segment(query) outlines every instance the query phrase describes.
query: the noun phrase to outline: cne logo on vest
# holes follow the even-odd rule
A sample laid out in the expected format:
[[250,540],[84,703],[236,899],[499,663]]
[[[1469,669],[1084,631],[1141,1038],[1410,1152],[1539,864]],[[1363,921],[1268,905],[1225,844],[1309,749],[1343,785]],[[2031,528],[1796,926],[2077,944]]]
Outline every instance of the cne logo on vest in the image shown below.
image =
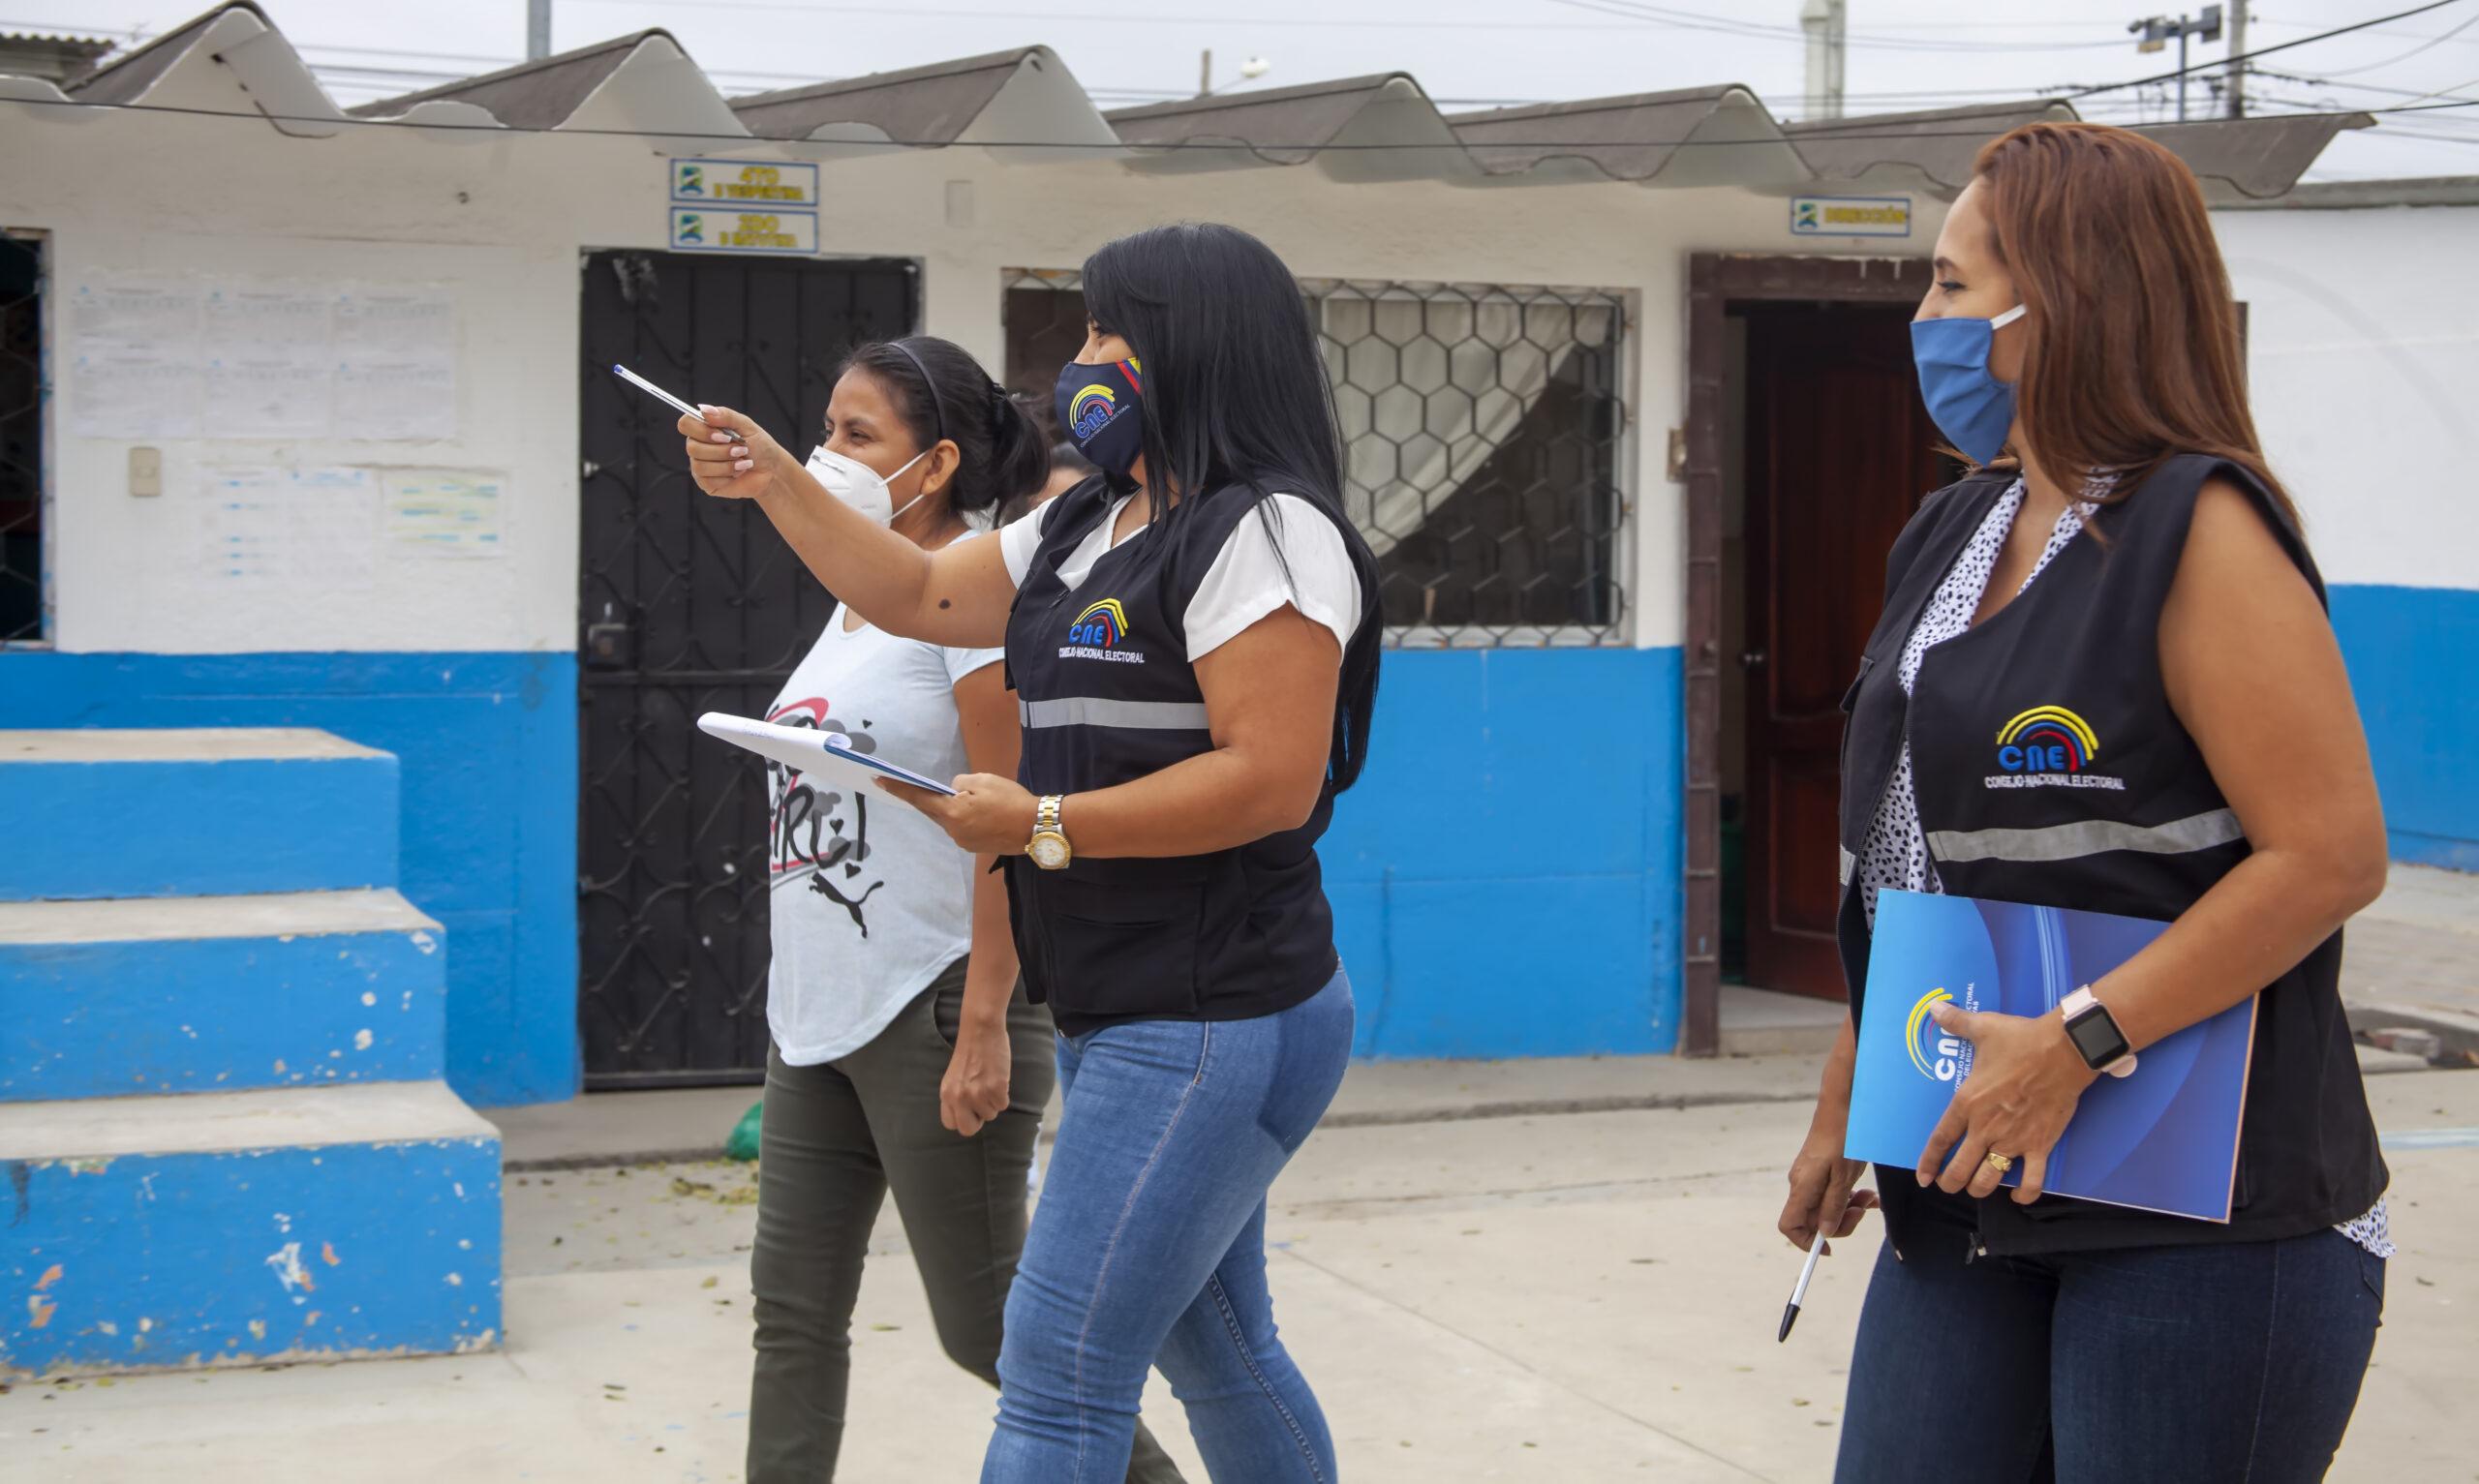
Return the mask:
[[1058,656],[1063,659],[1076,658],[1137,664],[1146,662],[1142,651],[1121,648],[1129,634],[1123,606],[1117,598],[1099,600],[1082,612],[1070,625]]
[[1997,734],[1996,765],[2001,771],[1984,779],[1989,790],[2053,787],[2125,790],[2125,779],[2089,772],[2101,747],[2094,730],[2080,715],[2063,706],[2047,705],[2027,710],[2007,721]]
[[[1906,1040],[1910,1060],[1920,1075],[1935,1081],[1954,1082],[1968,1075],[1972,1063],[1973,1044],[1945,1033],[1931,1017],[1935,1005],[1952,1002],[1954,996],[1941,986],[1922,995],[1910,1010],[1906,1018]],[[1967,1008],[1976,1008],[1974,986],[1966,986]]]

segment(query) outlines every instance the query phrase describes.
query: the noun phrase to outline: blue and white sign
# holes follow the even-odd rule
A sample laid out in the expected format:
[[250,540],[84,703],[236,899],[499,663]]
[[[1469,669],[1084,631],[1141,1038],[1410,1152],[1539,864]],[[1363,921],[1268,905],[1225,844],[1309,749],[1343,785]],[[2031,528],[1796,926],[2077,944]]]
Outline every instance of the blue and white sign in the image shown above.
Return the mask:
[[814,210],[819,206],[819,167],[814,164],[695,158],[669,160],[670,199],[676,203],[745,207],[763,210],[788,209]]
[[1802,236],[1909,237],[1912,233],[1912,202],[1909,197],[1868,197],[1796,196],[1790,202],[1791,234]]
[[674,205],[670,211],[669,246],[675,251],[796,256],[814,256],[817,251],[817,214],[811,211],[753,211],[692,208]]

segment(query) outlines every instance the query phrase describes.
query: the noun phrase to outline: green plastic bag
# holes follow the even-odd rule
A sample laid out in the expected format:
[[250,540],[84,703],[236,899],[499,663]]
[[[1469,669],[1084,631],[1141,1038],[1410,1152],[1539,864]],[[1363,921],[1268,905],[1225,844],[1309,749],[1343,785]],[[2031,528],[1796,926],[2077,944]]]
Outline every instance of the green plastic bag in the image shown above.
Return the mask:
[[760,1156],[762,1100],[750,1106],[738,1122],[726,1139],[724,1153],[725,1159],[741,1162],[755,1162]]

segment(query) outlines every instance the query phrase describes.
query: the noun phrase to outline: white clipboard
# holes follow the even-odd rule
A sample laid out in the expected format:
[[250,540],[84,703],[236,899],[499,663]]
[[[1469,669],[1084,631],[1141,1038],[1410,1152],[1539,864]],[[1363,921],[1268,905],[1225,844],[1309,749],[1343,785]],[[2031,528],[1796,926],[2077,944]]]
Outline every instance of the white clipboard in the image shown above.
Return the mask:
[[956,792],[948,783],[852,748],[848,737],[841,732],[784,725],[719,712],[708,712],[698,719],[700,731],[782,764],[806,775],[823,776],[852,788],[866,788],[882,777],[903,782],[942,796],[953,796]]

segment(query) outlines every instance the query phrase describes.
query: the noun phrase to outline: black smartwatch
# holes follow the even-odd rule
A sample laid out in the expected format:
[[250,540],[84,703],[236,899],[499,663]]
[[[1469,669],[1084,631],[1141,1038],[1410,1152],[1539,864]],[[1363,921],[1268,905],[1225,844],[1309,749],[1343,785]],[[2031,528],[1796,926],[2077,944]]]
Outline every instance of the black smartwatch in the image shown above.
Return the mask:
[[2091,1070],[2121,1077],[2130,1075],[2137,1064],[2130,1044],[2108,1010],[2084,986],[2076,989],[2060,1004],[2066,1035]]

